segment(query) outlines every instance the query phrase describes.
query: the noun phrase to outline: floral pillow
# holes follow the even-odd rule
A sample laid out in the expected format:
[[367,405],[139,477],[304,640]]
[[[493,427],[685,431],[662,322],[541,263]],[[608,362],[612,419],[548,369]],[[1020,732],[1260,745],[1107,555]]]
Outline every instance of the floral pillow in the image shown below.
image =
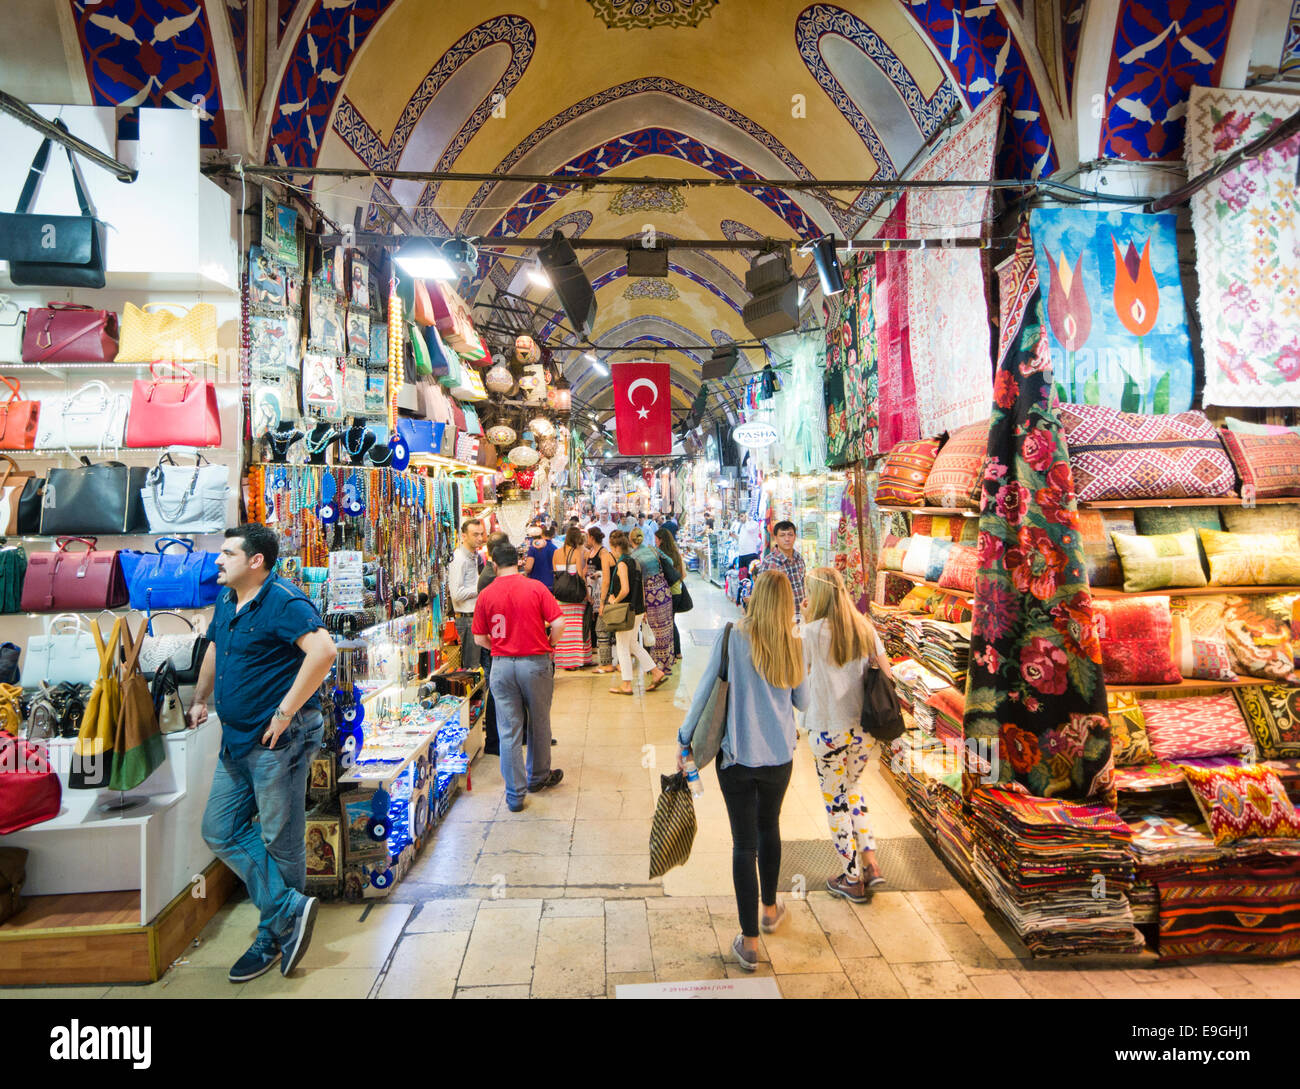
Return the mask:
[[1170,597],[1174,659],[1182,676],[1187,678],[1231,681],[1237,679],[1227,641],[1224,626],[1225,599],[1219,596],[1197,597],[1175,595]]
[[1244,767],[1199,768],[1183,766],[1183,774],[1218,846],[1248,839],[1267,838],[1300,839],[1300,819],[1276,774],[1264,765]]
[[1300,585],[1300,551],[1292,538],[1284,534],[1249,534],[1199,530],[1201,541],[1209,560],[1211,584],[1226,586],[1271,585]]
[[1140,704],[1135,694],[1131,692],[1112,691],[1107,693],[1108,712],[1111,728],[1113,758],[1116,767],[1139,766],[1155,762],[1155,756],[1151,749]]
[[1242,712],[1261,758],[1271,760],[1286,760],[1300,757],[1300,688],[1288,685],[1271,684],[1259,686],[1245,686],[1234,690],[1234,695]]
[[1120,599],[1094,599],[1093,604],[1102,652],[1104,681],[1108,684],[1176,684],[1182,678],[1171,656],[1172,622],[1168,598],[1161,595]]
[[1295,650],[1291,625],[1292,607],[1298,595],[1289,593],[1263,596],[1230,595],[1225,598],[1224,625],[1226,639],[1237,671],[1247,675],[1287,683],[1300,683],[1300,676],[1295,667]]
[[1217,756],[1252,752],[1253,748],[1245,722],[1232,693],[1227,691],[1189,698],[1141,700],[1140,704],[1151,748],[1159,760],[1168,761],[1194,757]]

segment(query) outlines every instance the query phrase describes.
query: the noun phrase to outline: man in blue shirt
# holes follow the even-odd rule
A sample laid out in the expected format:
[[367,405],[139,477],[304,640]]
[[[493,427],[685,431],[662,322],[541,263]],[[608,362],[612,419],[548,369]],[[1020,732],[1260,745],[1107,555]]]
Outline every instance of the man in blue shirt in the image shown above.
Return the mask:
[[316,692],[334,664],[335,646],[312,602],[290,583],[272,573],[279,554],[275,532],[260,524],[247,524],[227,531],[217,562],[219,584],[227,588],[216,603],[208,634],[209,640],[190,711],[190,726],[196,727],[208,719],[207,700],[213,693],[222,731],[220,757],[202,824],[202,837],[216,855],[242,879],[262,916],[253,945],[229,971],[231,982],[245,982],[265,973],[279,960],[286,977],[301,960],[310,941],[318,900],[306,895],[305,816],[306,781],[311,756],[319,747],[324,726]]

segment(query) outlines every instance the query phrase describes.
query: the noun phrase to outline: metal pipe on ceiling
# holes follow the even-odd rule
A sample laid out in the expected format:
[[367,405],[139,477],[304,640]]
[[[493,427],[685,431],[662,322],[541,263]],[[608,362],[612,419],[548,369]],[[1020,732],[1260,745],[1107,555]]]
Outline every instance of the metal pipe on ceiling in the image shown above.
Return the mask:
[[32,109],[20,100],[4,91],[0,91],[0,111],[9,114],[47,138],[62,145],[88,161],[106,170],[125,183],[135,182],[139,176],[137,170],[115,159],[58,126]]

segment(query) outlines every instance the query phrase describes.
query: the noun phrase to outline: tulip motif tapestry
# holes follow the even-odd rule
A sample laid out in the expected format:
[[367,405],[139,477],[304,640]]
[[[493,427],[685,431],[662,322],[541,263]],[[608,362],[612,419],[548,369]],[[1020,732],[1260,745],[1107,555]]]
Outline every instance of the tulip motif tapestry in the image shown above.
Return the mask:
[[1193,369],[1187,319],[1178,264],[1174,214],[1144,215],[1139,213],[1051,208],[1031,211],[1030,220],[1039,281],[1044,298],[1050,349],[1058,396],[1064,402],[1102,405],[1128,412],[1156,414],[1184,412],[1192,405]]
[[[1300,135],[1292,135],[1210,182],[1191,198],[1200,289],[1199,306],[1206,374],[1204,405],[1288,406],[1300,404],[1300,191],[1296,184],[1300,150]],[[1295,95],[1193,87],[1188,110],[1186,152],[1190,173],[1198,175],[1290,117],[1300,105]]]
[[1089,587],[1067,447],[1058,412],[1040,288],[1032,291],[996,377],[977,543],[979,570],[975,586],[970,665],[964,715],[964,735],[977,757],[989,758],[991,783],[1019,782],[1039,796],[1079,799],[1106,805],[1114,804],[1114,774],[1101,653]]

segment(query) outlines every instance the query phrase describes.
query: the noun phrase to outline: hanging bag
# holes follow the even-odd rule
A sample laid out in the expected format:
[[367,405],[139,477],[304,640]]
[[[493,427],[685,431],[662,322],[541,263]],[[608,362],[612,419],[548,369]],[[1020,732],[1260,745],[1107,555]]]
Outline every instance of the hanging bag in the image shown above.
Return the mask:
[[[634,562],[629,557],[625,557],[629,573],[629,582],[633,583],[626,598],[618,602],[610,601],[611,594],[607,592],[601,618],[607,630],[611,633],[630,631],[635,627],[636,616],[634,608],[635,584],[630,572]],[[615,573],[619,561],[615,559]]]
[[[147,612],[158,609],[201,608],[215,603],[220,591],[217,581],[216,553],[194,552],[194,542],[188,539],[165,537],[156,542],[154,553],[142,553],[127,581],[131,608]],[[168,552],[174,545],[184,550],[178,553]]]
[[[169,666],[180,685],[192,685],[197,683],[202,664],[209,642],[205,635],[199,632],[193,621],[176,612],[165,610],[150,614],[140,653],[140,669],[147,678],[153,678],[162,667]],[[161,635],[154,633],[154,622],[162,616],[172,616],[186,624],[190,630],[186,633]]]
[[688,861],[697,830],[697,824],[693,797],[684,775],[680,772],[672,775],[661,775],[661,793],[656,805],[649,841],[650,868],[649,875],[651,880]]
[[[150,533],[219,533],[227,524],[226,514],[229,491],[229,466],[212,463],[194,448],[177,447],[161,454],[155,466],[149,471],[141,497]],[[178,464],[177,457],[190,455],[195,458],[192,466]]]
[[141,497],[149,469],[145,466],[129,466],[117,461],[93,463],[83,455],[80,466],[72,469],[51,469],[42,492],[39,533],[44,536],[111,534],[128,534],[147,531],[147,522]]
[[710,693],[693,727],[691,750],[694,761],[698,769],[702,770],[718,755],[727,724],[729,681],[729,640],[733,625],[727,624],[720,637],[722,641],[721,660],[717,675],[712,680]]
[[[0,214],[0,258],[9,261],[9,279],[14,285],[101,288],[106,284],[104,249],[105,224],[96,218],[76,159],[71,149],[65,147],[80,211],[78,216],[52,215],[30,212],[48,165],[52,139],[47,136],[41,144],[32,163],[14,213]],[[61,119],[56,118],[51,123],[66,134],[69,130]]]
[[[81,611],[119,608],[127,602],[126,586],[117,551],[96,550],[97,538],[64,536],[57,539],[58,551],[32,553],[28,558],[20,609],[29,612]],[[68,545],[78,540],[88,546],[85,552],[68,552]]]
[[412,322],[407,324],[407,338],[414,361],[414,371],[417,379],[433,375],[435,372],[430,355],[429,347],[423,334],[424,330]]
[[0,376],[0,380],[9,388],[9,395],[4,404],[0,404],[0,449],[30,450],[34,448],[37,435],[41,405],[39,401],[22,399],[20,381],[16,378]]
[[150,379],[138,379],[134,381],[126,432],[126,446],[130,448],[164,447],[172,445],[203,446],[220,446],[222,437],[220,417],[215,385],[210,381],[197,379],[191,371],[177,363],[168,364],[180,377],[167,377],[159,373],[159,363],[150,367]]
[[163,308],[173,304],[150,303],[141,308],[127,301],[121,318],[120,345],[115,362],[148,363],[159,361],[173,363],[217,363],[217,317],[215,307],[209,303],[199,303],[192,307],[173,306],[180,314]]
[[53,687],[68,681],[75,684],[92,684],[100,667],[98,652],[88,624],[79,614],[63,613],[45,619],[43,632],[29,638],[24,663],[24,669],[30,684],[43,681]]
[[61,787],[58,775],[50,766],[46,746],[33,744],[24,739],[0,735],[0,835],[8,834],[57,817],[61,807]]
[[28,311],[22,339],[21,356],[25,363],[113,362],[118,351],[118,317],[115,312],[93,308],[89,305],[65,302],[51,302],[45,307],[33,308]]
[[169,663],[155,673],[150,684],[150,691],[156,718],[160,731],[164,734],[181,732],[187,728],[186,713],[180,697],[178,680],[175,672]]
[[0,454],[0,535],[17,535],[21,533],[20,524],[20,502],[28,486],[34,479],[34,472],[22,469],[10,456]]
[[422,326],[429,327],[434,325],[437,319],[429,288],[423,280],[415,279],[412,285],[413,301],[411,314],[413,321]]
[[860,722],[861,728],[877,740],[887,744],[901,736],[905,729],[901,705],[895,685],[873,659],[864,677],[864,694]]
[[122,640],[125,659],[120,672],[120,705],[114,735],[109,785],[110,790],[129,791],[144,782],[167,758],[150,688],[137,666],[141,643],[132,641],[129,625],[122,623]]
[[100,454],[121,447],[126,420],[126,405],[123,396],[113,394],[107,384],[99,380],[92,380],[65,397],[50,397],[42,400],[35,449],[44,450],[95,447]]
[[96,619],[90,626],[99,653],[100,667],[82,718],[82,723],[73,748],[73,757],[68,779],[69,789],[100,789],[107,786],[114,743],[116,726],[121,703],[119,678],[115,666],[124,619],[117,618],[106,644]]

